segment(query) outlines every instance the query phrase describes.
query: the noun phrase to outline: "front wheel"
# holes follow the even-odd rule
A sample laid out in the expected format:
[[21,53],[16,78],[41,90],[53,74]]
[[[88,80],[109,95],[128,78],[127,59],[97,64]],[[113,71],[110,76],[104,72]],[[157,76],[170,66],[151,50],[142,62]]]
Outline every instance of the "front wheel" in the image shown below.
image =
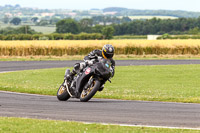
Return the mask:
[[100,84],[101,84],[99,80],[94,80],[90,86],[85,90],[83,90],[80,97],[80,101],[82,102],[86,102],[90,100],[96,93],[99,89],[100,88]]
[[57,92],[57,99],[61,101],[65,101],[69,99],[70,97],[69,93],[67,92],[67,88],[65,87],[64,82],[63,83],[59,88]]

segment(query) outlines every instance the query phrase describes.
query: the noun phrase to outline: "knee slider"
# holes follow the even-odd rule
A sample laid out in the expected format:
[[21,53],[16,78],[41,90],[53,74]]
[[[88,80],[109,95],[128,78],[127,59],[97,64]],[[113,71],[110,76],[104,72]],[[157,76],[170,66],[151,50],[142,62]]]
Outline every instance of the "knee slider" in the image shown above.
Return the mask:
[[74,65],[74,68],[77,72],[80,68],[80,63],[77,63]]

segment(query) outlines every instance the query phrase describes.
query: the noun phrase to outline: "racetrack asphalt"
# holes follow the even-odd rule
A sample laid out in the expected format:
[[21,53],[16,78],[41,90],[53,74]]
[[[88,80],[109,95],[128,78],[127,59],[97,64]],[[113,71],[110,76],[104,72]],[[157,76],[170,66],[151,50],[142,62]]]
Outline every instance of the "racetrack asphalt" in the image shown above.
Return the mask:
[[29,95],[24,94],[1,92],[0,90],[0,116],[15,117],[20,117],[35,118],[44,119],[63,120],[88,122],[105,123],[120,124],[152,126],[176,127],[189,128],[200,128],[200,104],[194,104],[172,103],[156,102],[134,101],[117,100],[101,99],[92,99],[88,102],[84,103],[78,100],[74,99],[67,101],[62,102],[57,100],[55,96],[51,96]]
[[[88,122],[106,123],[119,124],[138,125],[151,126],[176,127],[183,128],[193,128],[200,129],[200,104],[175,103],[161,102],[134,101],[115,100],[101,99],[91,99],[89,102],[85,103],[80,102],[78,99],[71,99],[68,101],[62,102],[57,100],[56,96],[49,96],[35,95],[16,93],[12,93],[8,92],[0,91],[0,116],[13,117],[23,117],[43,119],[64,120]],[[80,61],[30,61],[26,62],[0,62],[0,72],[33,69],[60,67],[73,66],[74,63]],[[116,61],[116,66],[125,65],[164,65],[187,64],[200,64],[200,60],[137,60],[132,61]]]
[[[26,70],[35,69],[52,68],[69,67],[75,66],[73,65],[76,63],[81,62],[83,61],[78,60],[75,60],[71,61],[0,61],[0,72],[11,71]],[[192,64],[200,64],[200,60],[117,60],[116,62],[116,66],[120,66],[143,65],[175,65]]]

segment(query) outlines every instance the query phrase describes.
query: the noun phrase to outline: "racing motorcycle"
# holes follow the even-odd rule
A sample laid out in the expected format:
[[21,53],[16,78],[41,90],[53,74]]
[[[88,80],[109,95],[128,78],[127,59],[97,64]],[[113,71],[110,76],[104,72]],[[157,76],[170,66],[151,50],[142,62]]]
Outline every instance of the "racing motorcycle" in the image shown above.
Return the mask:
[[68,68],[65,72],[64,81],[59,88],[57,92],[57,96],[58,100],[63,101],[65,101],[69,99],[70,98],[76,98],[80,99],[81,102],[86,102],[90,100],[96,93],[98,91],[102,91],[102,85],[104,85],[106,81],[109,81],[111,83],[110,79],[112,75],[112,70],[111,63],[109,60],[102,58],[100,59],[96,59],[96,63],[92,64],[94,65],[88,66],[86,67],[75,76],[74,77],[72,81],[68,81],[66,77],[70,72],[70,70]]

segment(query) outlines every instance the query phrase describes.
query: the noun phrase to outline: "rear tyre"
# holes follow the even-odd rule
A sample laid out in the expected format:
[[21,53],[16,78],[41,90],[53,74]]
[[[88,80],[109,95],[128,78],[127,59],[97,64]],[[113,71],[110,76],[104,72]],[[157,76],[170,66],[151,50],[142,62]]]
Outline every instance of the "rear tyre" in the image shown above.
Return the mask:
[[64,84],[64,82],[59,88],[57,92],[57,99],[61,101],[65,101],[69,99],[70,97],[70,96],[67,91],[67,89]]
[[100,84],[101,84],[99,80],[94,80],[92,84],[89,88],[86,89],[88,90],[83,90],[80,97],[80,101],[82,102],[86,102],[90,100],[96,93],[99,89],[100,88]]

